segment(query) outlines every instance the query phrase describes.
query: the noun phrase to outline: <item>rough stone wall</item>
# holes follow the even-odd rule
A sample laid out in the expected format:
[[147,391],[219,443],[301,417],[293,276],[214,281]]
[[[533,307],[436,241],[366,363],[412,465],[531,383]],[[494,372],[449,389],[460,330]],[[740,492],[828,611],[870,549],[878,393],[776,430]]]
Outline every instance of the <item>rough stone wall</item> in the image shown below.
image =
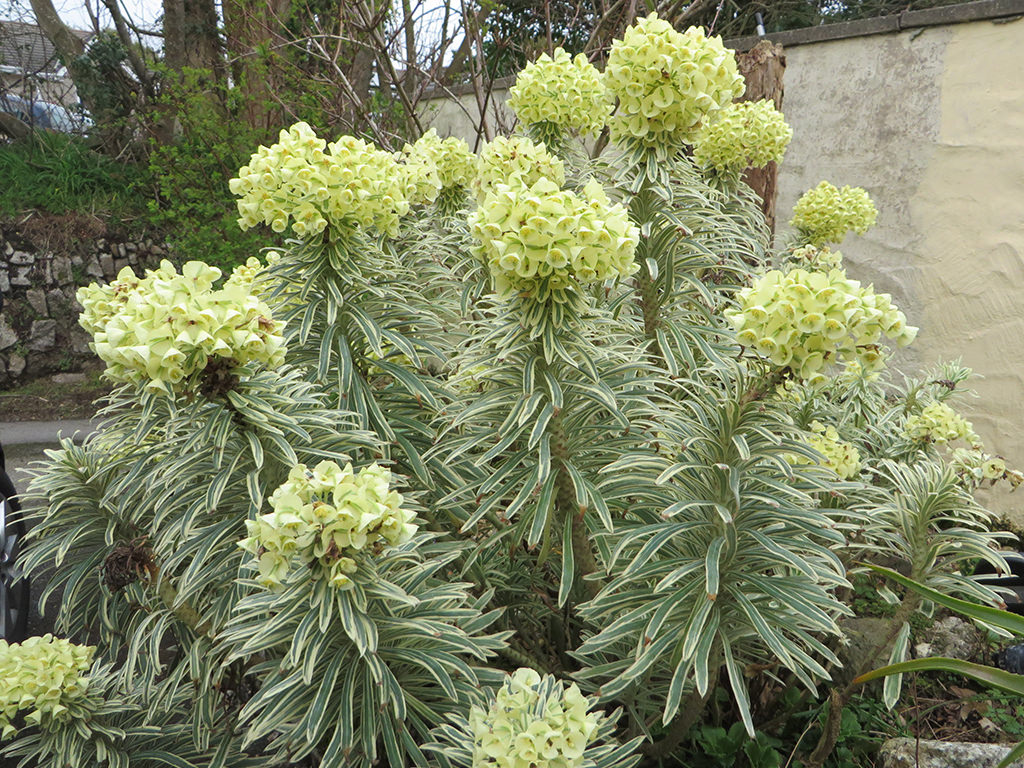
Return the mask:
[[114,240],[101,237],[87,242],[77,241],[73,247],[52,250],[36,247],[12,227],[0,230],[0,388],[9,388],[20,381],[60,371],[76,370],[83,362],[95,358],[88,346],[89,337],[77,323],[80,306],[74,297],[78,287],[96,281],[110,281],[124,266],[132,266],[136,271],[156,261],[165,254],[165,248],[149,239],[133,240]]
[[[960,407],[990,451],[1006,456],[1009,466],[1024,467],[1024,264],[1024,25],[1021,18],[976,22],[797,46],[787,49],[785,114],[795,134],[780,171],[778,205],[780,223],[785,223],[798,196],[821,180],[866,187],[879,208],[878,224],[863,237],[849,236],[841,246],[850,274],[888,293],[922,331],[898,361],[910,373],[958,359],[983,377],[971,382],[980,398],[963,402]],[[996,489],[980,495],[988,507],[1022,521],[1017,495]]]

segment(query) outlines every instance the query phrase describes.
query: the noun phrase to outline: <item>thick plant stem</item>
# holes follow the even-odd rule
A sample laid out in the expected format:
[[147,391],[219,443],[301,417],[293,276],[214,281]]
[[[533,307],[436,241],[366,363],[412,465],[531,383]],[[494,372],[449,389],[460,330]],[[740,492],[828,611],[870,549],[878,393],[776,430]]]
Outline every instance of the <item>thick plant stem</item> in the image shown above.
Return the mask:
[[205,635],[211,632],[211,622],[202,620],[201,616],[188,602],[175,606],[178,595],[177,591],[167,578],[158,573],[156,578],[157,584],[157,593],[168,609],[181,621],[187,625],[198,635]]
[[[820,768],[833,751],[838,740],[843,709],[849,702],[858,686],[852,681],[839,691],[834,690],[830,693],[827,716],[823,731],[815,748],[804,764],[806,768]],[[883,655],[896,638],[902,626],[913,615],[920,603],[920,597],[913,593],[905,595],[895,614],[891,618],[885,633],[865,657],[870,662],[855,671],[854,678],[868,671],[876,659]]]
[[558,411],[550,420],[547,430],[550,437],[552,470],[557,473],[555,507],[558,530],[563,531],[568,515],[571,519],[571,541],[563,542],[563,546],[571,546],[574,560],[574,584],[582,588],[589,598],[594,598],[601,587],[598,582],[583,578],[598,571],[599,566],[588,536],[585,519],[586,508],[577,505],[575,489],[567,468],[570,461],[568,442],[565,432],[562,412]]
[[718,677],[716,664],[716,670],[711,679],[706,693],[702,695],[694,688],[682,702],[678,714],[671,722],[668,729],[661,740],[641,746],[641,750],[645,756],[660,760],[668,758],[688,734],[693,725],[699,720],[704,711],[712,693],[717,687]]

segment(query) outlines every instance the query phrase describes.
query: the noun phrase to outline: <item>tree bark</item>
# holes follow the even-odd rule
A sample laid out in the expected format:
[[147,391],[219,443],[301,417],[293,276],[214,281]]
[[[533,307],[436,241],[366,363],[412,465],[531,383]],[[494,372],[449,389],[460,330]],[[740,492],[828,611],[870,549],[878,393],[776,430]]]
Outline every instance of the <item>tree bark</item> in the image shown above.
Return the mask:
[[83,71],[78,61],[84,54],[86,50],[85,42],[68,26],[60,18],[51,0],[30,0],[31,6],[37,24],[53,45],[60,59],[67,68],[72,81],[76,86],[76,90],[80,101],[90,113],[96,114],[96,110],[88,88],[78,87],[82,81]]
[[289,55],[283,34],[284,22],[290,12],[290,0],[225,0],[223,6],[226,46],[234,81],[243,94],[243,116],[247,125],[268,135],[285,124],[285,114],[278,95],[287,90],[282,65]]
[[185,67],[209,71],[215,80],[222,81],[224,74],[224,65],[217,25],[218,21],[213,0],[163,0],[164,18],[164,44],[165,62],[173,70],[180,71]]
[[[746,80],[746,90],[743,97],[744,101],[772,100],[776,108],[781,110],[784,92],[783,79],[786,61],[782,46],[762,39],[750,51],[737,55],[739,70]],[[743,179],[762,199],[762,209],[771,234],[775,233],[775,205],[778,171],[777,163],[772,162],[764,168],[747,169]]]

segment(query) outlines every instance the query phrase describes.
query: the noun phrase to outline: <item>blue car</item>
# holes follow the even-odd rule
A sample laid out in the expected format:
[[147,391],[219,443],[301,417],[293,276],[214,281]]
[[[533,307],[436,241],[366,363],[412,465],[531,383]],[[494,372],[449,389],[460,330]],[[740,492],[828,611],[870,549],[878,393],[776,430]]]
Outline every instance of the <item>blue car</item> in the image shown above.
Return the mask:
[[1,94],[0,99],[0,111],[13,115],[23,122],[37,129],[52,130],[65,133],[76,132],[77,128],[76,122],[69,111],[60,105],[42,101],[30,101],[12,94]]

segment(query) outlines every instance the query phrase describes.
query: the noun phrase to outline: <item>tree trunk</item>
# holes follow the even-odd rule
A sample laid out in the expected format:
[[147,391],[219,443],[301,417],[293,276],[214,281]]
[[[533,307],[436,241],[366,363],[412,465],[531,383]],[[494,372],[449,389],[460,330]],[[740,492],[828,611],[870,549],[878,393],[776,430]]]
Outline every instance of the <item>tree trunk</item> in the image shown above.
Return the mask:
[[234,80],[244,97],[243,118],[251,128],[269,135],[285,124],[285,116],[278,96],[286,91],[284,74],[281,68],[288,56],[287,48],[277,45],[285,40],[282,33],[290,8],[290,0],[225,0],[223,6],[226,46]]
[[215,81],[223,81],[224,65],[217,25],[218,21],[213,0],[164,0],[164,44],[165,62],[172,70],[179,71],[186,67],[210,72]]
[[[784,91],[783,79],[786,62],[782,46],[762,39],[750,51],[738,54],[737,59],[740,72],[746,80],[746,90],[742,99],[747,101],[772,100],[776,108],[781,111]],[[747,169],[744,175],[744,180],[761,198],[763,211],[771,233],[775,232],[775,204],[778,170],[777,163],[772,162],[764,168]]]
[[53,45],[60,59],[68,69],[69,74],[76,87],[79,99],[90,113],[96,114],[95,105],[90,97],[89,89],[77,87],[81,83],[82,69],[77,60],[86,52],[85,42],[72,29],[62,22],[51,0],[30,0],[37,24]]

